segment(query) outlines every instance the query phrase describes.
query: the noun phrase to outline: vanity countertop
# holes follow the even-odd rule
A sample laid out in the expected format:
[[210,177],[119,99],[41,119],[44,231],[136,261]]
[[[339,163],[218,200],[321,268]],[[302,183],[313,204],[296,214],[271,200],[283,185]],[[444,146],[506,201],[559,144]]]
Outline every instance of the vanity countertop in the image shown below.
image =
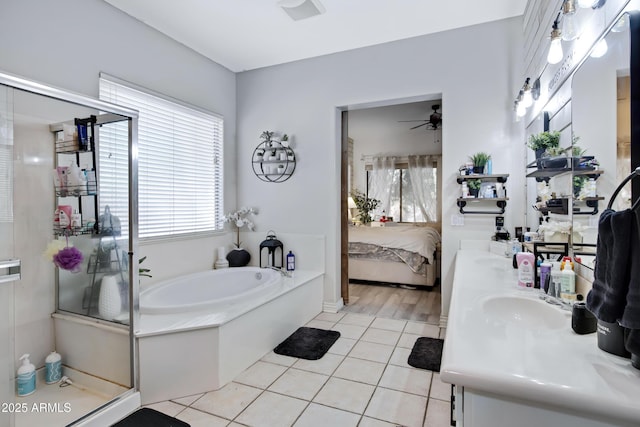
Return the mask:
[[[480,250],[459,250],[457,254],[452,294],[440,376],[444,382],[495,395],[532,402],[564,411],[587,413],[623,423],[640,422],[640,371],[631,366],[630,360],[606,353],[597,347],[596,334],[578,335],[571,328],[571,313],[538,299],[538,290],[528,290],[517,287],[517,271],[511,267],[511,259]],[[541,310],[544,316],[539,316],[537,310]]]

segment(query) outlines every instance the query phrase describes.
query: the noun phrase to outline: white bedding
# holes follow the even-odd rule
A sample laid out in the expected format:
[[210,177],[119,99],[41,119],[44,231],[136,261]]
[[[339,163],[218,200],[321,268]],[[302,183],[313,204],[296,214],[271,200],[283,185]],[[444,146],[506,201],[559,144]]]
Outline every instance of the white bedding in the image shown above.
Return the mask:
[[403,249],[409,251],[418,253],[428,260],[431,265],[434,261],[433,258],[437,243],[440,242],[440,236],[437,230],[429,227],[421,227],[409,225],[397,225],[386,227],[370,227],[366,226],[354,227],[349,228],[348,242],[358,242],[378,245],[387,248]]

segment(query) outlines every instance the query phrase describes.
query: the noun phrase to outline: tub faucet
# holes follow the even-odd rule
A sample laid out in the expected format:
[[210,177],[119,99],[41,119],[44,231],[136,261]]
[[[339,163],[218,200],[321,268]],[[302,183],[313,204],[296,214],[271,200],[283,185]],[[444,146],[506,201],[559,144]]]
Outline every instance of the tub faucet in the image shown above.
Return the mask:
[[280,267],[269,266],[267,267],[271,269],[277,271],[284,277],[288,277],[288,278],[292,277],[292,276],[291,272],[284,270]]

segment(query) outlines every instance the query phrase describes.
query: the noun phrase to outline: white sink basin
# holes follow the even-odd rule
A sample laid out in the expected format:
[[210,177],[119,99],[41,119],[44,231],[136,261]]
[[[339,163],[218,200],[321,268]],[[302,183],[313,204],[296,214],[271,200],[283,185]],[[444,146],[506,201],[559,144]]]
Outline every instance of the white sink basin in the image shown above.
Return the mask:
[[493,296],[484,301],[482,309],[487,317],[493,320],[501,322],[516,324],[524,328],[533,329],[560,329],[566,326],[570,320],[569,313],[538,299],[520,297],[518,296]]

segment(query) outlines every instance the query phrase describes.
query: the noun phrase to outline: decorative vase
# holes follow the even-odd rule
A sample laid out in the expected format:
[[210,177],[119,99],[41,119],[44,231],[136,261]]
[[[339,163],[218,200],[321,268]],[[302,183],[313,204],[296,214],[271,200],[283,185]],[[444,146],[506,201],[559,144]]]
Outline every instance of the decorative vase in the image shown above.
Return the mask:
[[471,197],[477,198],[479,193],[479,188],[473,189],[475,188],[470,188],[469,191],[469,195],[470,193]]
[[539,148],[535,150],[535,156],[537,168],[540,169],[542,168],[542,162],[541,160],[544,156],[546,149],[547,148]]
[[98,309],[100,317],[106,320],[112,320],[121,314],[122,301],[120,291],[117,280],[117,276],[104,276],[101,281],[99,297]]
[[250,261],[251,257],[249,252],[241,248],[234,248],[227,254],[226,258],[229,264],[229,267],[242,267],[247,265]]
[[474,174],[483,174],[484,172],[484,166],[473,166],[473,170],[472,168]]

